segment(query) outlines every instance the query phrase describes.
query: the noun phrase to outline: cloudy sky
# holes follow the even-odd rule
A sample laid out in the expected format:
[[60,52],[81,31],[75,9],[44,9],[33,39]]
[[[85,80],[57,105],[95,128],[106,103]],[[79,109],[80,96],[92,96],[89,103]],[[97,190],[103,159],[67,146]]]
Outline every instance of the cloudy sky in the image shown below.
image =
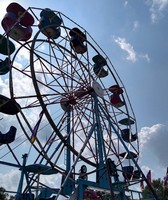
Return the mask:
[[[140,150],[141,154],[140,163],[145,175],[150,168],[152,171],[152,178],[163,178],[166,172],[168,165],[168,109],[167,105],[168,101],[168,92],[167,88],[168,82],[168,41],[167,43],[168,28],[167,24],[168,20],[168,0],[107,0],[103,1],[97,0],[70,0],[64,0],[60,1],[50,0],[46,1],[38,0],[20,0],[16,1],[26,8],[30,6],[35,7],[44,8],[48,7],[61,12],[75,21],[86,29],[107,54],[115,67],[127,90],[137,119],[140,142]],[[1,6],[0,19],[4,17],[6,5],[13,1],[5,0],[1,0]],[[5,94],[7,86],[6,80],[0,78],[0,93]],[[8,175],[4,175],[0,174],[0,183],[4,183]],[[11,175],[16,176],[16,172],[12,170]],[[0,29],[1,33],[3,33],[2,27]]]

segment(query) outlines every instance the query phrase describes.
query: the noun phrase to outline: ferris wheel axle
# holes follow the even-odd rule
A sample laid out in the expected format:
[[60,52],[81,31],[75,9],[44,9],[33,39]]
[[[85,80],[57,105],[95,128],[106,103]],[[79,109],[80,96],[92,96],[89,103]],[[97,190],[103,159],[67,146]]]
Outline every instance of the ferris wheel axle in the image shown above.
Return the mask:
[[67,110],[68,108],[77,104],[77,100],[81,99],[85,96],[92,94],[94,90],[92,87],[88,87],[87,89],[81,88],[80,88],[72,93],[70,93],[70,95],[66,97],[63,97],[60,102],[61,104],[61,108],[62,106],[63,110]]

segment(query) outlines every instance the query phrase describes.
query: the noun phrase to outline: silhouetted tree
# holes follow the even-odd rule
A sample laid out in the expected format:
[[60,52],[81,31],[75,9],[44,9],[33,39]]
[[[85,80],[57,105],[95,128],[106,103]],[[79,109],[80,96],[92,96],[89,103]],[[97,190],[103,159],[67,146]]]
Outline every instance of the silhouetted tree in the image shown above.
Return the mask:
[[15,199],[14,196],[10,195],[7,193],[6,194],[6,190],[2,187],[0,187],[0,200],[14,200]]
[[7,199],[8,195],[5,193],[5,189],[2,187],[0,187],[0,199],[3,200],[9,200]]
[[[152,181],[152,186],[157,195],[160,200],[168,200],[168,184],[167,186],[163,186],[163,182],[160,178]],[[145,186],[144,190],[142,192],[142,199],[147,199],[152,198],[152,195],[150,190],[148,186]]]

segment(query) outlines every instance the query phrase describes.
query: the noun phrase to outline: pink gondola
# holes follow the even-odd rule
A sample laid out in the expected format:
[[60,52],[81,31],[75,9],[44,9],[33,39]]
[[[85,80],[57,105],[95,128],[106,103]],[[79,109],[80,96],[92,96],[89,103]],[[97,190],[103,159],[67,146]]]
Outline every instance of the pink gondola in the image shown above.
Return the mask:
[[112,96],[111,94],[110,101],[113,106],[118,108],[123,106],[124,104],[124,103],[121,99],[119,95],[120,94],[114,93]]
[[6,8],[7,12],[4,17],[1,23],[7,35],[17,41],[26,41],[30,39],[32,34],[32,30],[31,26],[33,25],[34,21],[34,19],[23,7],[16,3],[12,3]]

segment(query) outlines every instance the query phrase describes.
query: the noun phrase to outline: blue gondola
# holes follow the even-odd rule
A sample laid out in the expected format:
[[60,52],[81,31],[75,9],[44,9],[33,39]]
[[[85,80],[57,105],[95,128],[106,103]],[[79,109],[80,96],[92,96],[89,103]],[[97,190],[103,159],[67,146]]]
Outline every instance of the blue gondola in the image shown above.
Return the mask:
[[135,179],[139,179],[140,177],[140,171],[138,170],[134,170],[134,167],[132,166],[125,166],[121,168],[123,169],[122,170],[123,172],[122,171],[123,176],[126,180]]
[[92,59],[95,64],[93,66],[93,70],[96,75],[100,78],[106,77],[108,75],[108,71],[104,69],[104,65],[105,66],[107,65],[107,61],[100,55],[97,55],[92,58]]
[[9,72],[10,68],[10,63],[11,63],[8,57],[4,60],[0,60],[0,75],[4,75]]
[[128,125],[133,125],[135,123],[134,120],[133,120],[129,118],[125,118],[120,120],[117,122],[123,125],[130,126]]
[[3,144],[8,144],[14,141],[15,139],[17,129],[13,126],[11,126],[9,131],[5,134],[2,134],[0,131],[0,142],[1,146]]
[[53,11],[48,8],[47,8],[43,10],[42,10],[40,14],[41,20],[40,18],[39,26],[38,24],[40,31],[41,29],[41,32],[49,38],[55,39],[59,37],[61,33],[61,29],[60,28],[62,21],[54,12],[55,11]]
[[15,50],[15,45],[9,40],[7,38],[0,34],[0,53],[4,55],[11,55]]
[[85,46],[84,43],[86,40],[86,35],[81,31],[77,28],[74,28],[70,30],[69,34],[71,38],[70,39],[70,45],[73,50],[78,54],[82,54],[86,52],[87,50],[86,44]]
[[135,153],[131,151],[129,153],[127,152],[120,153],[119,156],[121,156],[123,158],[128,159],[137,158],[138,155]]
[[137,133],[133,134],[132,133],[130,130],[131,129],[123,129],[122,131],[121,129],[121,134],[122,138],[124,141],[130,143],[128,142],[133,142],[137,140]]
[[10,99],[2,95],[0,95],[0,112],[4,113],[5,114],[14,115],[18,113],[19,111],[20,113],[20,106],[14,99]]

